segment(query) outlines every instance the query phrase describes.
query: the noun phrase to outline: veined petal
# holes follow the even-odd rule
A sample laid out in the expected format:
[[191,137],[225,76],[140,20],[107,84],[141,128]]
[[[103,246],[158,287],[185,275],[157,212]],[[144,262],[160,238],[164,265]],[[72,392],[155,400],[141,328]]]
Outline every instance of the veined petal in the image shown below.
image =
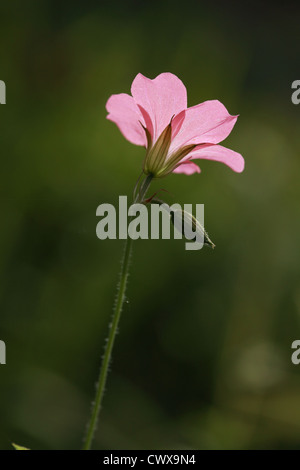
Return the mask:
[[[184,118],[183,122],[179,131],[172,141],[170,152],[172,152],[182,146],[189,144],[198,144],[205,143],[216,144],[224,140],[230,133],[236,121],[238,116],[231,116],[228,112],[224,105],[217,100],[211,100],[189,108],[186,111],[182,111]],[[180,115],[176,118],[180,120]]]
[[126,139],[132,143],[138,145],[147,146],[147,140],[145,132],[141,124],[145,125],[144,119],[139,109],[134,100],[130,95],[124,93],[112,95],[106,103],[106,108],[109,114],[106,119],[110,120],[116,124]]
[[180,163],[178,167],[173,170],[173,173],[182,173],[188,175],[190,175],[196,173],[200,173],[201,171],[198,165],[190,161],[187,162],[181,163]]
[[206,159],[221,162],[225,164],[230,167],[234,171],[239,173],[244,170],[244,158],[238,153],[234,151],[224,147],[220,145],[206,145],[202,146],[199,146],[199,148],[196,147],[188,156],[189,159]]
[[162,73],[152,80],[140,74],[136,76],[132,84],[131,91],[133,98],[144,116],[147,114],[151,120],[153,128],[151,131],[148,124],[147,127],[152,134],[153,142],[155,142],[159,136],[170,122],[173,116],[179,113],[187,107],[187,94],[185,86],[178,77],[171,73]]

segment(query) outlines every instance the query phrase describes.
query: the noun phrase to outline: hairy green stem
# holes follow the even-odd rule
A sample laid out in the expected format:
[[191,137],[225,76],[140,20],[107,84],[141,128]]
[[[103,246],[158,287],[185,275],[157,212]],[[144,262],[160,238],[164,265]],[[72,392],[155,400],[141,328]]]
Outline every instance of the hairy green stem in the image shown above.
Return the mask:
[[[92,405],[92,412],[83,446],[83,450],[90,450],[96,429],[103,398],[111,356],[121,314],[125,298],[126,288],[129,271],[129,264],[132,247],[132,240],[129,236],[126,240],[125,248],[122,265],[120,281],[117,293],[117,298],[108,337],[100,370],[99,377],[96,388],[96,394],[95,399]],[[138,203],[142,202],[153,178],[152,175],[148,175],[141,184],[136,198],[134,202]]]

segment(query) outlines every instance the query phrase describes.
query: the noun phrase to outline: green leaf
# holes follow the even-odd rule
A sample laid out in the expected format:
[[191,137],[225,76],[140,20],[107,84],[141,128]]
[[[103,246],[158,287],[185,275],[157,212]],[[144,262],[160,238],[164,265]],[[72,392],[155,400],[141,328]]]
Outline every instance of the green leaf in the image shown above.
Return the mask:
[[12,447],[13,446],[15,450],[31,450],[27,448],[16,444],[14,443],[12,443]]

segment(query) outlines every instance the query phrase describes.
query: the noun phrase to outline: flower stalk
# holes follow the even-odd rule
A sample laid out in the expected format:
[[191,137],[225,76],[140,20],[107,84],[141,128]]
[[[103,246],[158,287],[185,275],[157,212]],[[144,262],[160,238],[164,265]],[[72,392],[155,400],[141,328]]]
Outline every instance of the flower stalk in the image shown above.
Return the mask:
[[[88,426],[86,436],[84,441],[83,450],[90,450],[96,430],[106,384],[108,371],[112,352],[124,302],[126,297],[126,289],[129,272],[129,267],[132,248],[132,239],[128,236],[125,243],[125,248],[123,258],[119,285],[117,291],[117,297],[112,319],[110,326],[109,333],[99,374],[99,378],[96,387],[96,394],[94,402],[92,404],[92,411],[90,420]],[[153,178],[153,175],[148,175],[141,183],[134,200],[135,203],[142,203],[146,195]]]

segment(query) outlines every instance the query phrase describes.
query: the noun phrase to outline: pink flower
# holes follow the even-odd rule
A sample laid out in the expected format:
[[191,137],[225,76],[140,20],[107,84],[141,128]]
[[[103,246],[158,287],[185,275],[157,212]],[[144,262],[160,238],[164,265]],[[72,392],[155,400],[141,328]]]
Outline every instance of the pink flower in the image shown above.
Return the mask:
[[144,173],[151,174],[155,177],[161,177],[173,172],[189,175],[200,171],[199,166],[194,163],[193,159],[205,159],[223,162],[236,172],[242,172],[244,168],[244,159],[239,153],[219,145],[230,133],[237,119],[237,116],[231,116],[222,103],[217,100],[206,101],[190,108],[187,107],[187,94],[185,86],[179,78],[170,73],[162,73],[152,80],[138,73],[131,86],[131,96],[124,93],[113,95],[107,101],[106,108],[109,114],[107,118],[116,124],[126,139],[137,145],[145,146],[147,150],[143,166]]

